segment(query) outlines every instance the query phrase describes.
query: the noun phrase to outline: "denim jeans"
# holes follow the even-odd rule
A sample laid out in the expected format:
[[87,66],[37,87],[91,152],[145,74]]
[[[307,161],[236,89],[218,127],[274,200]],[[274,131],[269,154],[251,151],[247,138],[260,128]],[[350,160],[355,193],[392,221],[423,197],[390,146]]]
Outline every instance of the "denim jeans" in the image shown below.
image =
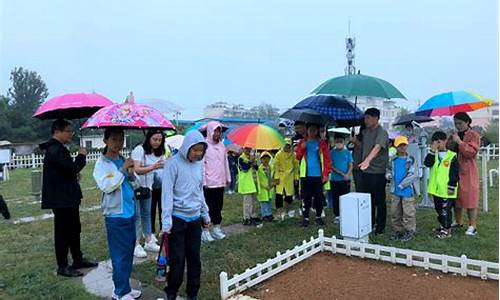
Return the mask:
[[259,201],[261,209],[261,213],[262,217],[271,216],[272,216],[272,201],[270,200],[268,201]]
[[[152,233],[151,218],[151,209],[152,197],[142,200],[136,200],[136,218],[135,225],[136,237],[140,241],[142,233],[146,237]],[[142,232],[140,231],[142,226]]]
[[113,268],[113,273],[112,277],[114,285],[114,294],[121,297],[127,294],[131,291],[130,283],[129,281],[132,270],[133,256],[136,238],[134,225],[135,221],[135,218],[105,217],[108,245]]

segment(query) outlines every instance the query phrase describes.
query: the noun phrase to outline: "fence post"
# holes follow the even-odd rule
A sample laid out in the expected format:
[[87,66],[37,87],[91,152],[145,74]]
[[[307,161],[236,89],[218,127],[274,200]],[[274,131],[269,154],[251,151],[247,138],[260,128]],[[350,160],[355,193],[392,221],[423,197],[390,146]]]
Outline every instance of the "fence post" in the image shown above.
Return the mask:
[[31,165],[34,170],[36,168],[36,164],[35,155],[33,152],[31,155]]
[[337,251],[336,247],[337,249],[336,237],[334,234],[331,239],[332,242],[330,243],[332,243],[331,247],[332,247],[331,251],[334,255],[337,252],[336,249]]
[[228,282],[228,276],[226,272],[221,272],[219,276],[220,282],[221,299],[224,300],[227,298],[229,292],[228,289],[227,280]]
[[488,188],[487,184],[488,179],[487,164],[487,154],[488,150],[483,148],[482,152],[481,153],[481,176],[482,188],[483,206],[483,210],[484,212],[488,212]]
[[461,274],[462,276],[466,276],[467,274],[467,259],[466,255],[462,254],[464,255],[461,255],[460,259],[461,263]]
[[324,233],[323,229],[319,229],[318,232],[318,234],[320,242],[320,247],[322,253],[324,250]]

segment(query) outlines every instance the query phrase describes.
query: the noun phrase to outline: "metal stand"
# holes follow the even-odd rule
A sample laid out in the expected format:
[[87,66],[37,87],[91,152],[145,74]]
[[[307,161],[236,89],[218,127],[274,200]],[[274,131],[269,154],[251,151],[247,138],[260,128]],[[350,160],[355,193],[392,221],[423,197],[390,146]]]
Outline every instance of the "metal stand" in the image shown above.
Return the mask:
[[420,167],[422,172],[421,183],[421,189],[422,201],[417,205],[421,208],[433,208],[434,206],[427,193],[428,184],[428,180],[429,170],[425,167],[424,163],[423,163],[427,154],[427,135],[424,128],[420,128],[419,139],[419,145],[421,152],[422,163]]

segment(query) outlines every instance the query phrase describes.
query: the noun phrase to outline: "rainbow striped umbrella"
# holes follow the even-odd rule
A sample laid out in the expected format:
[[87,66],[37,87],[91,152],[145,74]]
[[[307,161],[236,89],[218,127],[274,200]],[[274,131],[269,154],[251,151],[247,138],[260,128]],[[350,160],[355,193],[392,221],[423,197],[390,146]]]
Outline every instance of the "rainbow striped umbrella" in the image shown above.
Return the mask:
[[427,100],[424,104],[417,109],[416,114],[418,116],[450,116],[460,112],[466,112],[473,111],[490,106],[492,105],[493,101],[474,92],[462,91],[455,91],[453,92],[449,92],[436,95]]
[[276,130],[269,126],[261,124],[248,124],[243,126],[236,128],[228,134],[228,139],[229,139],[236,144],[243,147],[247,147],[259,150],[267,150],[280,149],[284,144],[284,140],[280,133]]

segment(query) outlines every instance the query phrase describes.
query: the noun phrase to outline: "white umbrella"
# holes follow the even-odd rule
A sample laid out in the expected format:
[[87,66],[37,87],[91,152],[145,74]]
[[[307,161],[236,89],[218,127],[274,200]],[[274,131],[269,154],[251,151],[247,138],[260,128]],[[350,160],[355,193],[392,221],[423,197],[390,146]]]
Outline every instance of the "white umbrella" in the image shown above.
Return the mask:
[[332,128],[327,131],[331,132],[344,134],[348,134],[348,135],[352,132],[347,128],[341,127],[337,128]]
[[182,135],[176,135],[169,137],[165,138],[165,144],[169,145],[171,148],[178,149],[180,148],[183,142],[184,138],[184,136]]

